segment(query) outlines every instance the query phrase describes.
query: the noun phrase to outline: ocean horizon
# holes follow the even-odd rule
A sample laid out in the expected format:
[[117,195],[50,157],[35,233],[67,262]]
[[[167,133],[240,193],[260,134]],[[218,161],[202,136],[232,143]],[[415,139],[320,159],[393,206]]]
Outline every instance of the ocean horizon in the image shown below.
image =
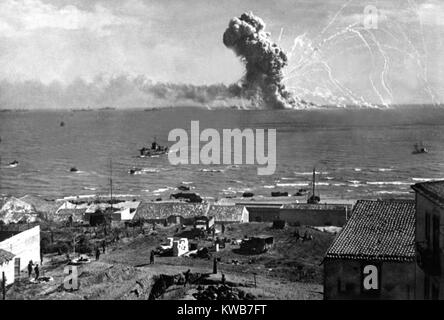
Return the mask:
[[[112,159],[113,192],[149,199],[166,198],[180,185],[186,185],[203,196],[217,198],[241,196],[243,192],[251,192],[258,196],[270,196],[271,192],[279,191],[294,194],[300,189],[310,188],[313,168],[316,168],[317,189],[322,198],[341,199],[412,197],[411,184],[444,177],[444,165],[440,162],[444,155],[444,146],[440,138],[444,133],[444,109],[434,107],[420,108],[369,109],[289,110],[243,110],[221,109],[213,110],[177,107],[147,111],[142,109],[124,110],[101,110],[90,112],[75,112],[68,110],[43,110],[24,112],[3,112],[0,118],[0,171],[0,195],[5,196],[22,196],[28,194],[50,198],[58,198],[67,196],[104,194],[109,193],[110,163]],[[151,158],[138,158],[139,149],[150,144],[154,138],[162,145],[171,146],[175,142],[168,142],[168,132],[176,127],[189,131],[191,120],[199,120],[201,129],[212,128],[217,130],[238,128],[277,129],[277,166],[275,174],[268,176],[257,176],[257,165],[170,165],[167,155]],[[414,143],[423,143],[430,151],[426,154],[412,154]],[[131,168],[141,169],[136,175],[128,173]],[[8,165],[13,161],[20,162],[16,167]],[[294,197],[304,203],[305,197]],[[70,172],[71,167],[77,168],[78,172]]]

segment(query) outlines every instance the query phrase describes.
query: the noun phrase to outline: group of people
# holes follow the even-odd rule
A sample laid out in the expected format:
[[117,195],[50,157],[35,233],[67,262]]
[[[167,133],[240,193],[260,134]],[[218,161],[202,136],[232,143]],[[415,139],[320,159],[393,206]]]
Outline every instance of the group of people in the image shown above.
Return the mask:
[[35,274],[35,280],[38,280],[40,273],[39,266],[37,262],[35,265],[31,259],[28,264],[28,277],[31,278],[33,270]]

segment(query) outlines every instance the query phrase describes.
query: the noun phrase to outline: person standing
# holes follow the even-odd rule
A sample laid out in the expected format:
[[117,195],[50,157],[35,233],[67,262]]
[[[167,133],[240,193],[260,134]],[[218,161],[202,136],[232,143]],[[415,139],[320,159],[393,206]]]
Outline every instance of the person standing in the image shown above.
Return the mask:
[[38,280],[39,276],[39,268],[38,264],[36,264],[34,269],[35,275],[35,280]]
[[105,252],[106,246],[106,242],[104,239],[102,242],[102,248],[104,254]]
[[154,250],[151,250],[150,257],[150,264],[154,264],[155,254],[154,255]]
[[28,278],[30,278],[32,274],[33,267],[33,263],[31,259],[28,264]]
[[213,274],[217,274],[217,258],[214,258],[213,261]]
[[96,261],[99,260],[100,256],[100,251],[98,247],[96,249]]

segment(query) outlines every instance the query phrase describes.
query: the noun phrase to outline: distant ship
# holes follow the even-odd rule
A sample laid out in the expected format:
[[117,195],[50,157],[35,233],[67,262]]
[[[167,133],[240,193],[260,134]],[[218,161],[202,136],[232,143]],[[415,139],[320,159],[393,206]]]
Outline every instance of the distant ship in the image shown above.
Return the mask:
[[96,110],[103,111],[112,111],[117,109],[113,107],[102,107],[104,108],[99,108]]
[[71,111],[76,112],[92,111],[94,110],[89,107],[88,108],[72,109],[71,110]]
[[9,167],[17,167],[19,163],[17,160],[15,160],[9,163]]
[[413,149],[412,154],[419,154],[428,153],[428,149],[422,144],[422,142],[420,143],[416,143],[414,146],[414,151]]
[[140,157],[151,157],[153,156],[160,155],[168,153],[168,147],[159,145],[155,140],[152,143],[150,148],[146,147],[139,149],[140,153]]

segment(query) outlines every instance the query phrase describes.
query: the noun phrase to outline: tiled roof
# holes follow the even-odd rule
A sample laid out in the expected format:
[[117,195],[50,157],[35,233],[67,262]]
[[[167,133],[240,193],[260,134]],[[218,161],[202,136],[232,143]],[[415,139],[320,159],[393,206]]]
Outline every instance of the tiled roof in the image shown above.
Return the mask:
[[0,249],[0,264],[3,264],[4,262],[12,260],[14,256],[15,255],[10,252],[2,249]]
[[145,203],[141,203],[137,209],[137,213],[134,217],[135,220],[140,219],[165,219],[171,216],[180,216],[186,218],[197,216],[205,216],[207,209],[207,205],[202,203],[196,204],[180,202],[149,202]]
[[441,181],[432,181],[420,183],[418,183],[412,186],[413,189],[417,191],[422,191],[429,195],[430,196],[443,203],[444,203],[444,180],[439,180]]
[[415,234],[415,200],[358,200],[354,208],[352,215],[327,252],[326,257],[331,258],[354,259],[371,259],[385,261],[413,261],[415,257],[415,248],[414,244]]
[[242,219],[242,215],[244,208],[244,206],[238,205],[211,205],[209,208],[208,212],[208,216],[210,216],[214,217],[215,221],[241,221]]

